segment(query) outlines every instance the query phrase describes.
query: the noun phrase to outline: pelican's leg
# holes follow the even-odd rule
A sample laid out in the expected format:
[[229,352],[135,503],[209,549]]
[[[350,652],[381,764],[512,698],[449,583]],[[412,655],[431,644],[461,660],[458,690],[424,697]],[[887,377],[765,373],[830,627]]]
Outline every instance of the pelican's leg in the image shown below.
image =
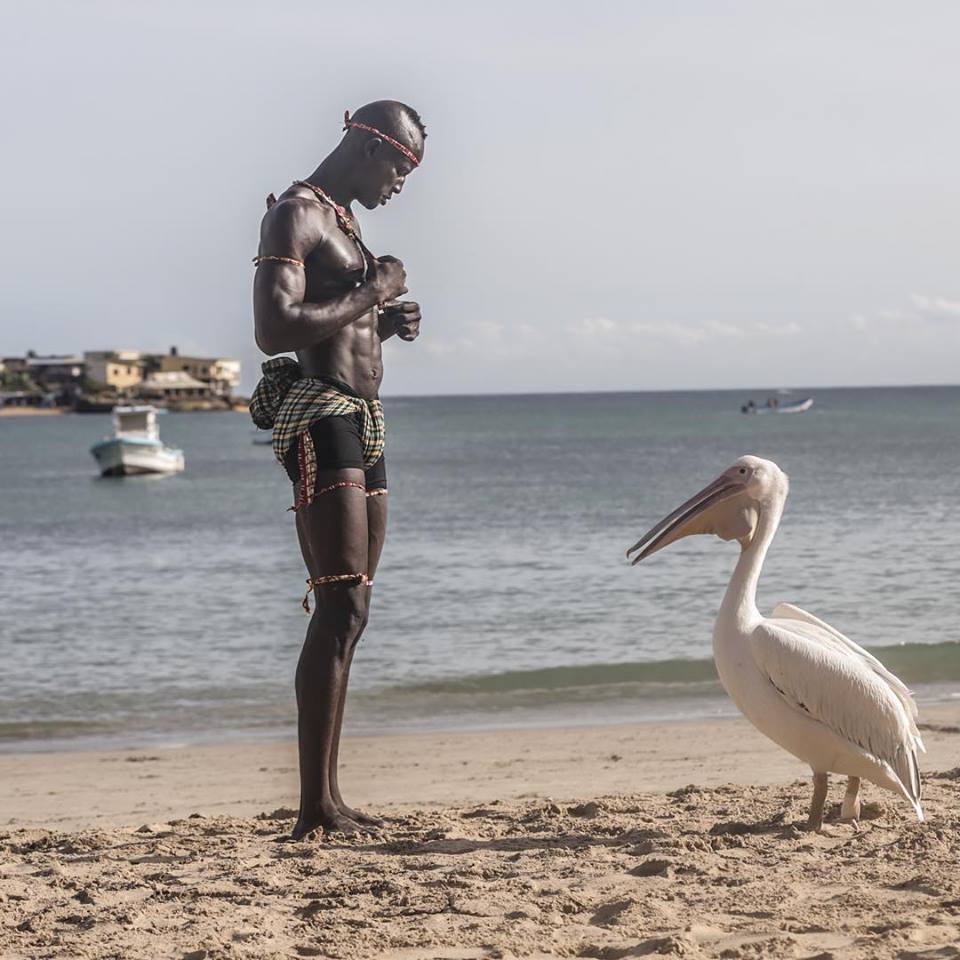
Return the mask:
[[819,832],[822,826],[823,812],[827,794],[828,784],[828,775],[824,773],[813,773],[814,789],[806,829],[812,831]]
[[851,821],[855,830],[859,830],[860,804],[859,793],[861,782],[859,777],[850,776],[848,779],[847,789],[843,801],[841,809],[841,819],[847,821]]

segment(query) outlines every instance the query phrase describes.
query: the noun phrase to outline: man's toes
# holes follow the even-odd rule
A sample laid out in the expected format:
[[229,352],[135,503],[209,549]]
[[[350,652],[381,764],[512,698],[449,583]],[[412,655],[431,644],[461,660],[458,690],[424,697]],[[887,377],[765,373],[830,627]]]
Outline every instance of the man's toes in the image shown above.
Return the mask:
[[342,835],[346,836],[355,835],[360,832],[359,824],[337,811],[330,812],[318,812],[315,816],[306,817],[301,815],[291,833],[291,839],[296,840],[304,839],[321,829],[325,835]]

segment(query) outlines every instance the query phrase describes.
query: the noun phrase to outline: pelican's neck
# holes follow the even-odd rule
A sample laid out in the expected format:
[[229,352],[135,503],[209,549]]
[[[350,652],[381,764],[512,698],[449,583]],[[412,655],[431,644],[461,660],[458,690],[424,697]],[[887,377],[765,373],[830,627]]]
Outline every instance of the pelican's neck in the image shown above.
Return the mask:
[[756,603],[756,591],[765,556],[778,528],[785,504],[785,497],[778,497],[760,508],[757,526],[753,536],[747,545],[742,548],[741,553],[725,594],[717,621],[733,622],[740,629],[750,628],[761,618]]

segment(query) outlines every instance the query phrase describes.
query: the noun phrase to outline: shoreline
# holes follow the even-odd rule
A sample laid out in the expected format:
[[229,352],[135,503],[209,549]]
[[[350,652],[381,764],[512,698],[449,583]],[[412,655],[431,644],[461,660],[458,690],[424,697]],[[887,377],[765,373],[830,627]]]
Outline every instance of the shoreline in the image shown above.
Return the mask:
[[[648,695],[641,689],[613,699],[578,700],[576,711],[569,710],[569,703],[558,701],[554,704],[519,704],[508,697],[498,701],[503,691],[486,692],[485,698],[496,705],[481,711],[462,710],[459,714],[438,710],[436,702],[421,703],[421,715],[413,717],[408,708],[398,713],[396,702],[386,711],[363,689],[354,694],[344,735],[349,738],[372,739],[412,736],[451,736],[477,734],[510,735],[515,732],[568,731],[613,727],[646,727],[696,723],[708,725],[740,718],[739,712],[716,680],[710,693],[666,698]],[[0,738],[0,758],[22,755],[55,755],[129,753],[283,742],[296,736],[296,719],[292,705],[287,718],[267,724],[201,730],[196,727],[164,730],[132,729],[66,736],[52,733],[14,737],[10,735],[9,723]],[[953,681],[939,684],[923,683],[912,687],[921,720],[938,715],[951,716],[954,709],[960,717],[960,685]],[[643,666],[659,666],[658,661]]]
[[54,416],[62,415],[73,412],[72,408],[64,407],[34,407],[2,406],[0,409],[0,418],[31,417]]
[[[0,406],[0,418],[39,417],[71,415],[75,414],[80,416],[109,414],[111,410],[77,410],[72,407],[28,407]],[[130,401],[154,406],[159,410],[164,410],[170,413],[234,413],[249,414],[248,404],[232,404],[228,406],[195,405],[180,405],[166,406],[146,401]],[[117,405],[123,405],[118,401]]]
[[[598,793],[665,792],[692,782],[711,787],[727,783],[776,785],[809,778],[807,769],[736,716],[706,721],[699,719],[602,725],[345,736],[342,743],[341,784],[354,805],[391,813],[422,807],[536,797],[573,798],[582,795],[585,784]],[[129,825],[188,816],[192,814],[246,816],[297,805],[296,736],[173,746],[101,750],[0,752],[0,825],[12,829],[43,827],[58,829]],[[920,765],[927,770],[960,768],[960,702],[932,705],[921,713],[921,727],[928,752]],[[883,795],[879,789],[866,784],[868,798]]]

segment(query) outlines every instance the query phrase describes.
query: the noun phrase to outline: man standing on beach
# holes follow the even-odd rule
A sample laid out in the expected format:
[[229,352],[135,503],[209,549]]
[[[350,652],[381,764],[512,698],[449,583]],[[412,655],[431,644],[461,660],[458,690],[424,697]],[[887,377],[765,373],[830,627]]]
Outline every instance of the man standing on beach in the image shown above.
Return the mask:
[[409,342],[419,335],[420,309],[416,303],[396,299],[407,291],[404,266],[393,256],[374,257],[362,242],[351,204],[373,209],[401,192],[406,178],[423,160],[425,129],[416,110],[396,101],[376,101],[345,117],[345,137],[308,178],[296,182],[275,201],[271,195],[261,229],[254,292],[256,343],[268,355],[296,352],[297,360],[281,356],[263,363],[263,376],[251,402],[251,414],[259,427],[272,427],[274,451],[294,484],[297,537],[309,575],[308,587],[316,602],[296,672],[301,798],[293,838],[298,839],[316,829],[352,833],[380,821],[345,805],[338,784],[338,752],[351,662],[368,617],[372,583],[384,542],[387,511],[383,416],[378,394],[382,377],[381,342],[394,335]]

